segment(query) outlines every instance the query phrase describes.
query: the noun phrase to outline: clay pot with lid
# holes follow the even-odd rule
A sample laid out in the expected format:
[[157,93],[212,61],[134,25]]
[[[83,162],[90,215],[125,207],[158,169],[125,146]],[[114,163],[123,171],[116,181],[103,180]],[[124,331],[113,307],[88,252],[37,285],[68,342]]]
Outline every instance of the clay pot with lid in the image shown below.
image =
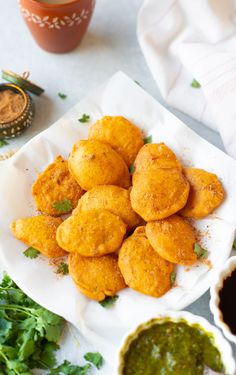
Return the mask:
[[79,45],[88,27],[95,5],[95,0],[46,0],[18,0],[19,5],[21,12],[28,27],[35,40],[41,48],[47,51],[57,53],[64,53],[73,49]]

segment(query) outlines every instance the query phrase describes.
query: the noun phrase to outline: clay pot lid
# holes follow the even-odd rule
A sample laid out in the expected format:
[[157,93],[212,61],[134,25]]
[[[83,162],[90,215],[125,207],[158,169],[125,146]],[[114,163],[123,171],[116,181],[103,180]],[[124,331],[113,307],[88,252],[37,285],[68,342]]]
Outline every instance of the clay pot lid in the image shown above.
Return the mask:
[[40,95],[44,92],[44,89],[36,85],[29,80],[28,81],[29,73],[30,72],[24,72],[21,76],[11,71],[7,70],[2,70],[2,78],[9,82],[10,82],[19,86],[23,89],[32,93],[39,96]]

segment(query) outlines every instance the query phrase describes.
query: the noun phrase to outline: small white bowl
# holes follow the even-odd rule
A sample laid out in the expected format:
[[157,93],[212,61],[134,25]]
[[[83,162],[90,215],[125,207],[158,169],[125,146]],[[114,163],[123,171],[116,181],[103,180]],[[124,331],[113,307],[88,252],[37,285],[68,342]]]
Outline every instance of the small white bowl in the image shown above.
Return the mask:
[[154,324],[159,323],[163,323],[169,321],[175,322],[184,321],[191,326],[196,324],[203,328],[205,332],[210,334],[214,337],[215,345],[218,349],[221,354],[222,361],[224,365],[225,369],[227,375],[236,375],[236,366],[232,351],[232,349],[230,345],[217,328],[212,325],[205,319],[199,316],[190,313],[186,311],[164,311],[156,316],[144,322],[140,322],[137,326],[137,323],[133,328],[125,337],[122,341],[117,357],[116,372],[117,375],[122,375],[123,367],[123,361],[124,355],[129,347],[130,344],[139,332],[148,327]]
[[[236,335],[232,334],[232,333],[229,327],[223,320],[223,315],[219,307],[220,298],[219,297],[219,291],[222,289],[224,280],[236,269],[236,256],[234,256],[229,258],[226,262],[224,266],[220,271],[215,277],[214,283],[212,285],[210,291],[211,296],[210,305],[210,309],[213,315],[215,324],[222,329],[223,332],[227,339],[231,341],[232,342],[236,343]],[[231,303],[235,303],[234,299]]]

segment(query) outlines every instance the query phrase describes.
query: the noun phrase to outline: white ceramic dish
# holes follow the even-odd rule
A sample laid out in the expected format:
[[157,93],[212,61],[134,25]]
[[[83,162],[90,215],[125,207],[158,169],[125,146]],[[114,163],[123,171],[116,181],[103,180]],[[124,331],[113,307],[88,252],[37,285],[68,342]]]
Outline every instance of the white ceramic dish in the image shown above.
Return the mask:
[[[216,274],[215,280],[211,287],[210,291],[211,295],[210,306],[211,311],[214,317],[215,324],[222,329],[223,332],[227,339],[236,344],[236,335],[232,334],[229,327],[228,326],[223,320],[222,312],[219,308],[219,301],[220,303],[219,292],[223,285],[224,280],[229,276],[231,275],[232,271],[236,269],[236,256],[233,256],[227,260],[224,266],[217,275]],[[232,303],[235,303],[235,300],[232,300]]]
[[[217,328],[212,325],[205,319],[199,316],[190,313],[185,311],[173,312],[175,311],[166,311],[157,315],[145,322],[140,322],[138,326],[136,324],[125,337],[123,340],[117,355],[117,375],[122,375],[122,359],[124,354],[133,340],[134,339],[134,335],[139,333],[143,329],[152,326],[153,324],[162,323],[168,320],[175,322],[184,321],[190,325],[194,325],[197,324],[202,327],[204,331],[214,336],[215,345],[221,353],[223,363],[226,371],[225,374],[230,375],[235,375],[236,371],[236,366],[234,358],[233,359],[232,349],[230,345]],[[206,373],[215,373],[210,370]]]

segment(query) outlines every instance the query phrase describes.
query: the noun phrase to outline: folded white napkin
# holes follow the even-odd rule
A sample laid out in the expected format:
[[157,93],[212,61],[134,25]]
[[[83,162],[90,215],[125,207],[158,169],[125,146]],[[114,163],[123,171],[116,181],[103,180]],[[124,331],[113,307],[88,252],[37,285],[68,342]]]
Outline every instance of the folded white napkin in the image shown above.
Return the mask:
[[[236,0],[199,0],[195,1],[185,0],[145,0],[138,17],[138,38],[146,60],[164,98],[170,105],[186,113],[214,129],[218,130],[221,135],[225,148],[230,155],[236,158]],[[201,87],[195,88],[190,85],[194,79],[200,83]]]

